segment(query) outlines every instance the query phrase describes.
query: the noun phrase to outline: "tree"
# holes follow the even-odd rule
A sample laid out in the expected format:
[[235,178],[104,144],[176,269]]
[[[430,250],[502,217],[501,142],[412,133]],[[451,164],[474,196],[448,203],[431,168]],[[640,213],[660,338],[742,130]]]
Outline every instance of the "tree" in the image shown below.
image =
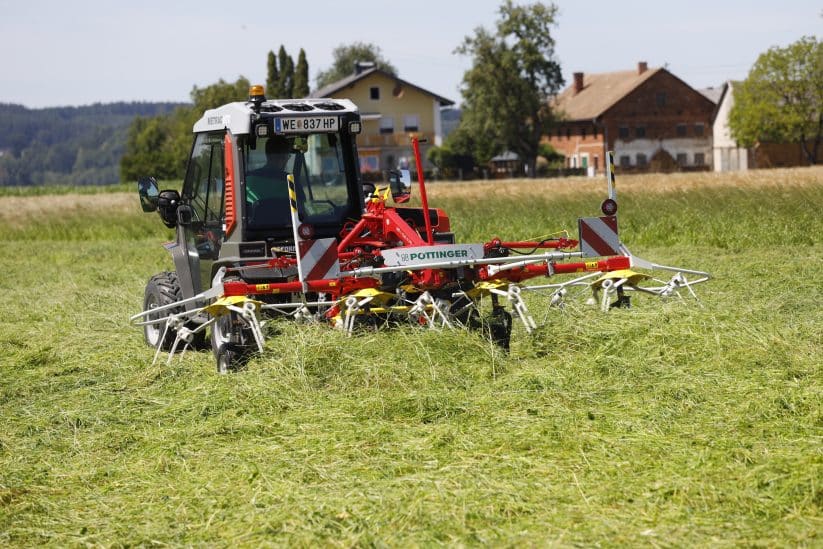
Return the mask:
[[530,176],[536,177],[536,161],[541,137],[549,131],[555,117],[549,105],[550,98],[558,92],[564,82],[559,63],[555,58],[554,41],[551,34],[557,12],[556,5],[539,3],[517,6],[510,0],[506,0],[499,10],[500,17],[493,32],[481,27],[477,28],[474,35],[466,37],[456,52],[473,57],[472,66],[464,75],[462,92],[464,99],[461,126],[478,141],[480,149],[476,156],[480,160],[488,160],[491,149],[499,153],[508,148],[524,159]]
[[743,146],[751,146],[758,141],[774,141],[800,144],[809,163],[815,165],[818,161],[818,150],[823,139],[823,44],[814,37],[804,37],[784,48],[774,47],[759,56],[748,76],[736,89],[729,124],[733,135]]
[[299,98],[307,97],[310,93],[309,84],[309,69],[304,49],[301,47],[298,57],[298,59],[294,75],[294,83],[293,96]]
[[267,58],[267,78],[265,92],[271,97],[279,97],[278,93],[279,89],[278,87],[280,78],[277,63],[277,57],[273,51],[269,51]]
[[278,52],[279,74],[279,79],[277,89],[277,94],[272,95],[273,98],[293,98],[294,64],[293,59],[287,53],[283,45],[281,45]]
[[355,42],[347,45],[341,44],[333,50],[333,64],[331,68],[318,74],[316,80],[317,87],[320,88],[353,74],[357,62],[374,62],[376,67],[392,75],[396,75],[397,71],[391,63],[382,56],[380,48],[376,45],[369,43]]
[[181,179],[185,174],[185,168],[192,141],[191,127],[203,114],[205,110],[231,102],[244,100],[248,97],[249,81],[241,75],[235,83],[226,82],[221,79],[216,83],[203,88],[193,87],[190,95],[194,105],[177,107],[171,114],[147,118],[136,118],[130,127],[125,152],[120,163],[121,180],[126,181],[133,180],[146,175],[151,175],[163,179]]

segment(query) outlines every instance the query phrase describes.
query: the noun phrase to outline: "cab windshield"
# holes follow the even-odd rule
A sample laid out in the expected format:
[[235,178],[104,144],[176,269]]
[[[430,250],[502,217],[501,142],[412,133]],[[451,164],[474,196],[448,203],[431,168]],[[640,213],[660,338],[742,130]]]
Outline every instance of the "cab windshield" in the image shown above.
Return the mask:
[[287,182],[287,175],[293,175],[297,194],[299,218],[303,222],[317,224],[341,224],[349,211],[351,202],[347,185],[343,151],[339,133],[323,133],[294,136],[273,135],[266,138],[258,138],[253,149],[249,143],[244,146],[245,162],[245,196],[249,229],[277,228],[289,225],[291,221]]

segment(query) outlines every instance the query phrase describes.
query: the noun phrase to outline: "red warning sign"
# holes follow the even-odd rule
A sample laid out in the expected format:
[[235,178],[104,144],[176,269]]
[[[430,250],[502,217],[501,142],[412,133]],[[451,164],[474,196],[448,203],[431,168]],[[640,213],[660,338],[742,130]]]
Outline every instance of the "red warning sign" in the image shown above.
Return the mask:
[[596,257],[620,255],[620,241],[618,235],[617,216],[605,216],[603,217],[579,218],[579,233],[580,247],[583,257]]
[[324,238],[326,239],[308,240],[303,240],[299,241],[299,260],[306,280],[318,280],[338,278],[340,270],[337,254],[337,240],[334,238]]

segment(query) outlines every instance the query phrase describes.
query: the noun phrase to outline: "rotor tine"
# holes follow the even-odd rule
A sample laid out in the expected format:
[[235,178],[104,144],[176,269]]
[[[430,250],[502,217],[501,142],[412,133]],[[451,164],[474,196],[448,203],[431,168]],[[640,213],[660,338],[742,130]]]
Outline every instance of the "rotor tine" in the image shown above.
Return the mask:
[[167,366],[171,365],[172,360],[177,347],[181,338],[180,339],[179,333],[178,333],[168,354],[168,357],[166,363]]
[[443,312],[443,304],[442,300],[434,300],[434,305],[435,309],[439,315],[442,320],[443,326],[450,328],[454,328],[448,318],[447,314]]
[[508,290],[508,299],[526,328],[527,333],[531,333],[537,326],[533,318],[528,311],[528,309],[522,297],[520,287],[514,284],[510,284]]
[[354,318],[360,307],[359,306],[358,301],[355,296],[350,296],[345,300],[346,312],[344,323],[344,329],[349,336],[352,334],[354,326]]
[[700,301],[698,297],[692,288],[691,285],[685,275],[681,275],[683,280],[683,284],[695,300]]
[[257,308],[254,302],[248,301],[244,303],[242,310],[242,317],[248,325],[254,337],[260,353],[262,354],[264,348],[262,330],[260,323],[257,317]]
[[603,281],[601,288],[603,292],[601,298],[601,309],[604,313],[609,311],[609,299],[612,293],[613,282],[609,279]]
[[156,351],[151,365],[154,366],[160,353],[163,341],[164,341],[168,330],[170,317],[167,317],[165,322],[163,331],[157,343],[156,347]]

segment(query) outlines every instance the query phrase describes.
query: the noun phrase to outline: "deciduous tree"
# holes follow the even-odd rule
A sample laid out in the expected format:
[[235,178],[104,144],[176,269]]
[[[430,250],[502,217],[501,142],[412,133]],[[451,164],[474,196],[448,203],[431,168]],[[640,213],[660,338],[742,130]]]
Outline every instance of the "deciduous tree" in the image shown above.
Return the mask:
[[493,31],[480,27],[457,48],[458,53],[472,57],[472,67],[464,74],[462,91],[464,99],[461,125],[468,134],[474,136],[478,146],[476,156],[479,161],[487,161],[492,151],[512,150],[525,160],[530,176],[536,176],[536,163],[541,137],[548,132],[554,119],[549,103],[550,98],[557,93],[564,83],[559,62],[555,58],[555,42],[550,32],[556,23],[557,6],[551,4],[536,3],[521,6],[506,0],[499,9],[500,16]]
[[352,74],[355,69],[355,62],[373,62],[381,70],[393,75],[397,74],[395,67],[386,59],[382,55],[379,47],[371,43],[355,42],[351,44],[341,44],[333,50],[333,66],[317,75],[316,82],[318,89]]
[[823,42],[819,42],[816,37],[804,37],[784,48],[774,47],[759,56],[745,81],[736,87],[729,123],[733,135],[743,146],[751,146],[758,141],[770,141],[799,143],[810,165],[819,162],[818,150],[823,139]]
[[185,175],[186,162],[192,143],[192,126],[203,114],[205,110],[217,107],[226,103],[245,100],[248,96],[249,82],[246,78],[241,77],[233,83],[220,80],[216,83],[202,88],[194,87],[190,93],[193,105],[179,107],[169,115],[135,119],[129,129],[125,153],[120,162],[121,179],[125,181],[134,180],[141,176],[150,175],[165,179],[179,179]]

